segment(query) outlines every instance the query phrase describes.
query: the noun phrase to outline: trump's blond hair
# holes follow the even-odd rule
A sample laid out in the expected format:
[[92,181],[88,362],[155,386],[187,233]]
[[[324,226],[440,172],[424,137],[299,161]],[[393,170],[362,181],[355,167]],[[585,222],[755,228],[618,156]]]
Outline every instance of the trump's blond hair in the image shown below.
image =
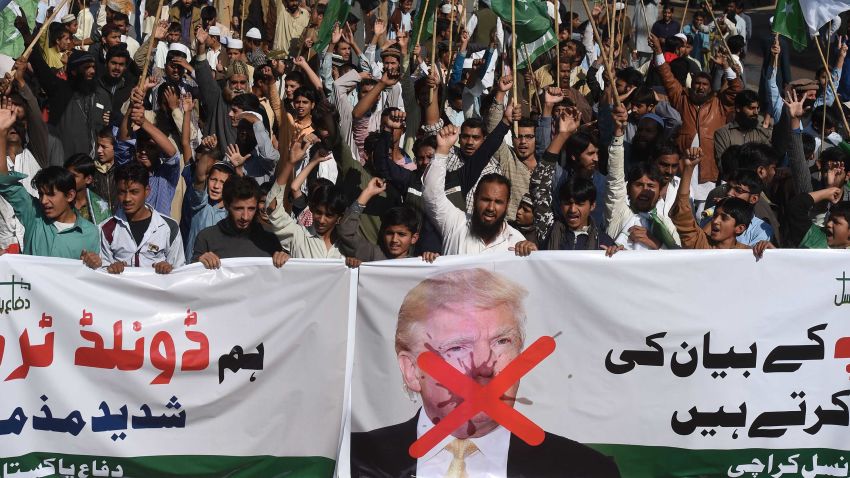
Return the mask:
[[428,318],[430,312],[439,309],[451,309],[457,306],[467,306],[487,310],[503,306],[508,308],[515,318],[521,341],[524,339],[525,312],[523,302],[528,293],[524,287],[500,275],[481,268],[450,271],[425,279],[407,293],[399,310],[395,341],[396,354],[404,351],[411,352],[414,333],[418,326]]

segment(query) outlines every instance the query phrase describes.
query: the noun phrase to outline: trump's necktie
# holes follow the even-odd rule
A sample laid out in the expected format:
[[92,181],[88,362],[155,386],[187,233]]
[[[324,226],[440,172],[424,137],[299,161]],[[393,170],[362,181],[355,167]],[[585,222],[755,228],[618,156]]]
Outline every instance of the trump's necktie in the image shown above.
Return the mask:
[[478,450],[477,446],[469,439],[455,439],[444,448],[454,455],[446,474],[446,478],[470,478],[466,470],[465,458],[469,456]]

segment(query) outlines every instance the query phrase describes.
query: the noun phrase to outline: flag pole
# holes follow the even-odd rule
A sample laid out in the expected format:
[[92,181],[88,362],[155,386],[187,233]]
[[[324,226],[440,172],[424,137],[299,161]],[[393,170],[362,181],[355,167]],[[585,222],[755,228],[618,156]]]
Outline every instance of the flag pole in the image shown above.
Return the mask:
[[[425,0],[424,7],[421,11],[420,22],[419,28],[417,32],[416,42],[412,45],[411,52],[415,46],[419,45],[421,39],[422,31],[424,27],[424,21],[428,10],[429,0]],[[433,33],[436,34],[436,32]]]
[[682,33],[684,28],[686,18],[688,10],[690,0],[686,0],[686,1],[682,17],[682,20],[680,24],[680,33]]
[[[816,36],[815,42],[819,55],[824,66],[827,72],[827,79],[830,87],[833,93],[835,100],[833,101],[839,101],[839,97],[835,86],[833,82],[832,76],[829,72],[829,67],[819,42]],[[839,111],[841,114],[842,120],[846,131],[850,132],[850,125],[847,120],[843,107],[838,107]],[[824,109],[828,106],[824,105]]]
[[615,106],[620,106],[621,104],[619,96],[616,92],[616,86],[614,75],[611,66],[608,62],[609,57],[605,48],[604,44],[602,44],[601,37],[595,23],[592,19],[591,11],[586,0],[582,0],[583,5],[590,20],[596,42],[599,43],[601,50],[601,55],[604,63],[606,75],[608,78],[610,87],[615,89],[614,90],[613,98]]
[[[826,116],[827,111],[826,98],[826,89],[824,89],[823,99],[824,103],[822,123],[821,138],[821,145],[824,145]],[[829,40],[829,33],[825,39],[826,47],[826,53],[825,58],[828,60],[830,56],[830,49],[831,43]],[[828,24],[827,32],[831,31],[832,23],[831,19]],[[827,76],[832,76],[827,66],[826,71]],[[835,101],[839,101],[837,95]],[[816,37],[814,41],[819,41]]]
[[[535,87],[535,92],[534,97],[536,98],[538,107],[541,114],[543,111],[543,107],[539,96],[541,88],[539,81],[535,72],[532,67],[529,53],[526,44],[523,44],[523,48],[525,53],[526,61],[526,67],[530,73]],[[529,99],[529,110],[531,107],[531,99]],[[529,89],[529,96],[532,96],[530,87]],[[558,84],[559,89],[561,84]]]
[[560,0],[555,0],[555,10],[554,29],[556,41],[556,86],[560,88],[560,51],[559,20],[559,16]]
[[[33,49],[47,29],[48,29],[53,20],[69,0],[62,0],[54,9],[50,16],[43,23],[35,37],[31,41],[21,56],[22,57],[28,57]],[[10,72],[14,77],[14,70]]]
[[[516,42],[517,38],[516,33],[516,23],[515,6],[516,0],[511,0],[511,16],[512,38],[512,68],[513,82],[512,89],[513,87],[512,101],[515,109],[518,103],[517,98],[517,88],[519,77],[517,69],[517,47]],[[513,127],[514,135],[518,135],[518,122],[513,122]]]
[[726,51],[726,55],[731,55],[731,51],[729,48],[725,38],[723,34],[719,30],[718,23],[715,15],[714,14],[712,5],[709,2],[709,0],[704,0],[704,2],[715,26],[719,35],[723,45]]
[[159,0],[157,11],[157,19],[150,34],[151,36],[150,40],[148,44],[148,49],[146,53],[141,75],[139,79],[138,86],[142,90],[148,75],[149,65],[154,47],[158,40],[155,36],[156,28],[163,9],[164,0]]
[[[773,60],[773,65],[774,71],[776,71],[778,67],[779,54],[775,54]],[[779,33],[775,33],[774,39],[774,43],[778,43],[779,41]]]
[[[455,18],[455,0],[451,0],[451,5],[450,24],[448,44],[448,57],[449,65],[453,65],[453,61],[452,57],[453,51],[453,33]],[[444,85],[447,91],[449,81],[446,81]],[[448,70],[450,71],[449,75],[451,75],[451,69]],[[436,34],[436,28],[435,31]]]
[[[435,11],[433,21],[434,19],[432,34],[431,63],[431,67],[437,73],[439,79],[439,72],[437,69],[436,59],[437,39],[437,15]],[[429,95],[429,99],[432,103],[434,100],[434,93],[435,89],[431,89]]]
[[573,12],[573,0],[569,0],[569,9],[570,13],[569,24],[569,29],[570,39],[572,39],[573,31],[573,16],[572,18]]

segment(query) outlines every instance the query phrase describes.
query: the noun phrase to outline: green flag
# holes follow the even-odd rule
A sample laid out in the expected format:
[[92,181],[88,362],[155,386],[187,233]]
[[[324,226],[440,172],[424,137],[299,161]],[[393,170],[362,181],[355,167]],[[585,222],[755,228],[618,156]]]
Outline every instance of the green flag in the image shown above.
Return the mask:
[[[4,2],[7,3],[0,8],[0,53],[16,58],[22,54],[26,46],[20,34],[14,24],[16,17],[15,9],[8,4],[12,2]],[[18,0],[16,3],[25,15],[29,23],[30,29],[34,29],[38,2],[37,0]],[[5,3],[0,0],[0,4]]]
[[[553,19],[548,15],[547,2],[536,0],[514,0],[515,7],[517,69],[523,69],[527,62],[532,62],[543,53],[557,45],[558,41],[555,35]],[[511,25],[511,8],[512,0],[491,0],[491,8],[506,25]]]
[[318,30],[317,39],[313,46],[314,51],[318,53],[322,53],[330,42],[334,28],[337,23],[344,29],[351,5],[346,1],[338,0],[328,2],[323,18]]
[[[421,42],[433,35],[434,17],[436,11],[440,4],[440,0],[420,0],[420,9],[417,11],[412,25],[413,29],[410,43],[411,49],[416,45],[417,39]],[[420,25],[422,26],[422,34],[419,33]]]
[[790,39],[795,49],[799,51],[805,49],[808,43],[808,27],[799,0],[778,0],[774,17],[773,27],[773,31],[782,35]]

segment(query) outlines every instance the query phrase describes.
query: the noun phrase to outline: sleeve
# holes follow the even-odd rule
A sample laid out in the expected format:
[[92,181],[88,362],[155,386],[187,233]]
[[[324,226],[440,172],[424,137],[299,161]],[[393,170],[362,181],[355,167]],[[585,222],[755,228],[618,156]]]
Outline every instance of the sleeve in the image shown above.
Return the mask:
[[275,168],[280,158],[280,154],[278,150],[273,147],[269,133],[261,121],[257,121],[252,125],[255,138],[257,142],[257,150],[259,154],[263,169],[269,173],[270,175],[274,173]]
[[607,232],[610,237],[614,238],[618,236],[623,225],[623,221],[631,215],[631,210],[629,210],[625,174],[623,136],[613,137],[609,150],[608,175],[606,179],[605,221],[608,225]]
[[175,268],[183,266],[186,262],[182,238],[180,233],[178,230],[168,249],[166,260],[169,264]]
[[813,225],[809,217],[809,213],[815,203],[813,197],[808,193],[804,193],[799,195],[791,200],[788,204],[786,212],[786,219],[788,230],[785,239],[788,245],[795,248],[799,247],[804,238],[809,230]]
[[41,168],[49,166],[48,137],[47,127],[41,115],[41,111],[38,105],[37,101],[28,85],[26,85],[18,90],[26,103],[25,112],[27,123],[27,132],[29,136],[29,148],[32,152],[34,157]]
[[682,247],[688,249],[709,249],[709,243],[705,233],[696,221],[691,207],[689,194],[677,194],[675,201],[669,215],[673,222],[677,230],[681,240]]
[[492,131],[487,136],[482,144],[472,157],[459,169],[463,193],[469,192],[476,183],[484,170],[490,162],[498,149],[503,144],[505,135],[508,133],[510,127],[503,122],[500,121]]
[[485,127],[487,131],[493,131],[497,127],[499,123],[502,119],[504,115],[505,108],[504,104],[494,101],[493,101],[484,118],[485,123]]
[[221,88],[214,78],[209,64],[205,58],[199,59],[197,56],[194,62],[195,74],[195,78],[201,95],[201,99],[208,110],[212,109],[213,105],[220,101],[223,101]]
[[552,117],[541,116],[538,122],[538,126],[535,131],[536,139],[536,152],[535,150],[536,157],[541,158],[551,142],[552,136]]
[[449,84],[450,85],[460,82],[462,77],[465,58],[465,52],[458,52],[455,59],[452,70],[450,79]]
[[18,218],[26,229],[33,227],[35,222],[41,214],[38,199],[31,196],[20,182],[28,176],[17,172],[11,172],[6,175],[0,175],[0,195],[9,202]]
[[448,157],[437,153],[433,159],[423,179],[423,200],[427,216],[437,228],[443,237],[451,235],[457,227],[464,224],[466,220],[466,214],[454,206],[446,196],[445,189],[446,165]]
[[114,150],[114,158],[117,165],[123,165],[129,163],[133,158],[135,146],[135,139],[129,140],[116,140]]
[[109,243],[107,241],[102,228],[99,228],[100,246],[100,256],[102,261],[103,267],[107,267],[115,262],[115,259]]
[[804,149],[802,139],[802,133],[798,130],[791,132],[791,138],[789,152],[789,160],[794,180],[794,186],[795,194],[802,194],[812,192],[812,186],[810,173],[806,163]]
[[781,118],[783,113],[783,103],[779,88],[776,83],[776,79],[777,73],[771,63],[767,71],[768,77],[767,83],[766,81],[768,104],[771,109],[770,112],[774,122],[774,124],[777,124]]
[[552,153],[545,152],[542,160],[534,170],[531,177],[530,186],[530,193],[532,197],[533,207],[533,223],[537,238],[538,246],[545,246],[548,241],[548,236],[554,221],[554,215],[552,207],[552,203],[553,193],[552,189],[558,156]]
[[194,247],[192,249],[193,252],[191,260],[189,263],[193,263],[198,262],[200,256],[207,252],[211,252],[210,251],[209,243],[203,230],[196,236]]
[[307,240],[307,233],[305,228],[297,223],[284,208],[284,203],[285,187],[275,182],[267,196],[267,204],[276,201],[277,207],[269,215],[269,221],[271,224],[271,229],[285,249],[290,250],[294,242]]
[[379,247],[365,239],[359,232],[361,213],[365,207],[355,202],[350,205],[336,229],[340,242],[340,251],[346,256],[354,257],[363,261],[370,261],[382,259],[383,257]]
[[722,128],[715,130],[713,137],[714,145],[714,150],[715,164],[720,165],[721,163],[721,158],[723,154],[730,145],[730,133],[728,127],[722,127]]
[[662,83],[669,98],[671,105],[679,111],[683,110],[687,101],[687,97],[683,87],[673,75],[669,64],[666,62],[656,66],[658,72],[661,78]]

